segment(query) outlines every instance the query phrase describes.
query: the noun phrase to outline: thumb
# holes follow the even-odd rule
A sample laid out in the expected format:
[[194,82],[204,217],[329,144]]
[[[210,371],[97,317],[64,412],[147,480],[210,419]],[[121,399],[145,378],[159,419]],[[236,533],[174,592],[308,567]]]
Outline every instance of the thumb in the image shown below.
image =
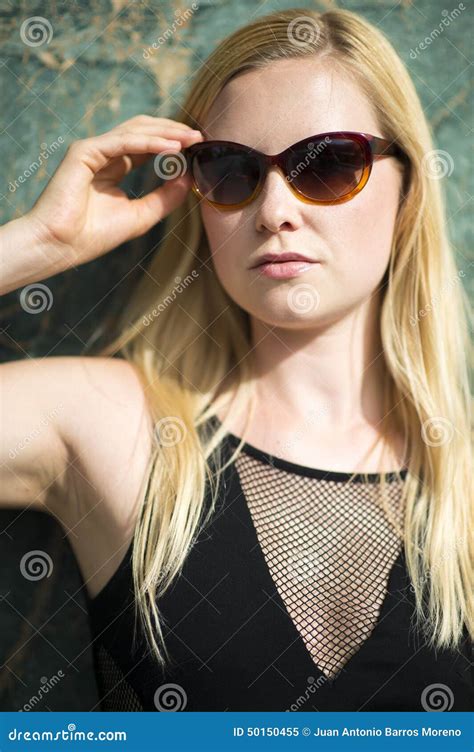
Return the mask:
[[137,230],[138,235],[145,233],[154,225],[163,219],[175,209],[182,204],[188,192],[191,188],[192,180],[189,174],[184,174],[176,178],[167,181],[161,186],[151,191],[143,197],[138,199],[134,199],[133,203],[136,208],[137,212],[138,225]]

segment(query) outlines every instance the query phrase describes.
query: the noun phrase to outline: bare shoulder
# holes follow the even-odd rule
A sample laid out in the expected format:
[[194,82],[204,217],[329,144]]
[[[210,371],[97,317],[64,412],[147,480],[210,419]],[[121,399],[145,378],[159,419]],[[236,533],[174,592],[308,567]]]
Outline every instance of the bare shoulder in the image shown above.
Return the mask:
[[100,499],[109,491],[113,480],[124,476],[124,483],[133,484],[150,446],[151,429],[142,383],[134,366],[123,359],[88,356],[56,356],[44,358],[27,358],[2,364],[0,368],[2,421],[1,457],[2,503],[8,505],[28,506],[60,513],[68,517],[77,515],[77,506],[92,503],[95,494]]
[[71,364],[74,374],[70,391],[75,393],[70,404],[68,420],[62,422],[64,440],[69,450],[70,463],[67,473],[67,503],[57,503],[51,511],[63,527],[76,556],[89,592],[93,596],[103,587],[118,566],[134,533],[141,494],[147,481],[153,429],[141,380],[134,366],[125,360],[92,357],[75,359]]
[[1,412],[2,431],[0,437],[0,505],[30,507],[51,513],[63,528],[75,552],[90,593],[96,593],[114,571],[135,528],[139,501],[147,479],[153,436],[153,427],[142,382],[135,367],[123,359],[89,356],[56,356],[44,358],[28,358],[3,364],[0,368]]
[[73,380],[70,386],[69,419],[62,424],[63,436],[70,446],[75,448],[77,458],[90,464],[100,457],[104,459],[109,456],[124,460],[131,460],[137,449],[146,446],[150,438],[151,426],[143,385],[136,369],[131,363],[122,359],[108,358],[83,357],[72,360]]
[[108,420],[119,425],[145,410],[145,398],[140,379],[134,366],[124,359],[89,356],[57,356],[43,358],[28,358],[6,363],[1,366],[3,396],[6,403],[11,399],[16,409],[29,409],[33,415],[40,410],[49,412],[52,424],[57,428],[63,438],[74,446],[83,429],[88,430],[92,424],[98,429],[107,427],[103,421],[106,415]]
[[109,389],[105,392],[109,397],[125,391],[131,397],[139,397],[140,385],[138,374],[134,366],[124,359],[104,357],[86,356],[51,356],[43,358],[26,358],[6,362],[1,365],[1,371],[4,376],[3,381],[13,383],[21,389],[34,383],[39,383],[41,387],[41,392],[37,390],[30,391],[31,400],[41,399],[41,395],[47,393],[65,394],[73,389],[80,392],[84,396],[94,396],[89,387],[99,388],[107,381]]
[[[80,357],[71,359],[72,377],[67,420],[61,421],[61,432],[70,452],[71,464],[69,475],[72,479],[74,505],[68,504],[69,513],[76,525],[86,512],[99,519],[103,513],[104,520],[126,526],[130,515],[130,523],[133,527],[132,513],[134,500],[138,497],[141,482],[144,478],[151,447],[152,427],[142,382],[134,365],[124,359],[95,357]],[[109,521],[110,513],[115,517]]]
[[[101,357],[71,357],[48,358],[43,362],[58,386],[61,380],[69,394],[70,400],[78,407],[86,407],[99,409],[98,419],[110,411],[110,418],[120,421],[145,408],[145,397],[141,381],[135,367],[125,359]],[[79,424],[94,417],[79,409],[75,415],[71,414],[70,419],[76,417]]]

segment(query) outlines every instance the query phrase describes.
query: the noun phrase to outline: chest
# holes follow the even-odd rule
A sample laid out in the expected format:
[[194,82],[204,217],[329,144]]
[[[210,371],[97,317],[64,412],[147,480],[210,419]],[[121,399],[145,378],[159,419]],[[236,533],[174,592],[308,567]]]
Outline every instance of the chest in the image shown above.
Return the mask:
[[[124,568],[122,582],[118,578],[98,606],[103,608],[103,617],[96,616],[95,628],[139,695],[145,710],[157,710],[156,698],[172,684],[178,687],[187,711],[260,710],[422,710],[421,699],[429,684],[445,683],[456,696],[457,710],[471,702],[467,653],[429,650],[420,636],[411,631],[413,602],[402,551],[393,550],[388,566],[385,587],[373,612],[363,609],[363,600],[370,588],[360,586],[359,617],[367,619],[367,635],[347,654],[339,655],[339,666],[324,664],[323,655],[338,656],[334,641],[324,644],[323,634],[337,635],[337,629],[323,630],[324,619],[332,618],[334,628],[353,608],[358,585],[346,578],[345,611],[336,599],[318,599],[321,611],[297,598],[309,613],[307,637],[302,630],[276,577],[269,550],[259,542],[257,517],[253,517],[244,496],[242,476],[233,467],[224,479],[224,489],[210,523],[202,530],[185,563],[182,573],[159,602],[170,661],[164,672],[141,647],[135,654],[130,652],[134,607],[120,604],[115,595],[127,591],[128,575]],[[304,553],[294,566],[295,583],[311,583],[314,573]],[[113,607],[120,613],[119,619],[110,619]]]

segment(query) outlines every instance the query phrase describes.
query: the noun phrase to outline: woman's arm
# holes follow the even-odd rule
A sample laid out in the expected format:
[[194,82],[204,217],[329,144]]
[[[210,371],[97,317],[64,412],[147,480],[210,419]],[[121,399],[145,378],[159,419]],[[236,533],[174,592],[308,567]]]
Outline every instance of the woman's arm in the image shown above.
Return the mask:
[[114,518],[126,518],[146,467],[150,446],[150,424],[143,389],[134,367],[125,360],[100,357],[57,356],[13,361],[0,366],[0,507],[29,507],[53,513],[61,519],[73,522],[78,515],[77,504],[84,509],[101,501],[110,507]]
[[64,424],[70,418],[73,407],[73,392],[77,379],[74,358],[50,358],[46,359],[26,359],[0,365],[0,406],[1,410],[0,465],[0,506],[29,506],[46,511],[66,491],[69,454],[64,438],[63,430]]
[[74,264],[74,257],[72,249],[63,244],[55,243],[45,226],[40,221],[27,214],[0,227],[0,295],[8,293],[20,287],[46,278],[68,269]]
[[[130,435],[133,425],[139,430],[143,404],[141,388],[131,366],[116,359],[71,357],[20,360],[0,365],[0,506],[29,506],[47,510],[58,509],[80,483],[87,489],[88,478],[97,490],[97,496],[107,495],[115,466],[118,475],[127,470],[129,445],[119,437]],[[203,138],[187,126],[172,120],[140,115],[99,136],[74,142],[38,200],[28,213],[0,227],[0,293],[6,293],[93,259],[144,233],[182,203],[192,185],[188,175],[169,180],[140,199],[131,199],[117,186],[129,171],[161,152],[175,150]],[[112,449],[104,436],[114,437]],[[137,480],[143,468],[137,461]]]

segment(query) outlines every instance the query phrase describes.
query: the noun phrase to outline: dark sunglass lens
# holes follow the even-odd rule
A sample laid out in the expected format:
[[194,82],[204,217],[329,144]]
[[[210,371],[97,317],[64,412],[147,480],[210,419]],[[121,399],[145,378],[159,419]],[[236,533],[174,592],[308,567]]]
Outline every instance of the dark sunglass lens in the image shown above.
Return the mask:
[[209,200],[224,205],[239,204],[248,198],[256,188],[260,173],[258,159],[240,149],[223,146],[210,146],[197,151],[193,161],[193,175],[200,192]]
[[293,151],[288,164],[289,179],[302,194],[309,198],[324,201],[331,201],[348,194],[357,187],[361,179],[365,164],[365,159],[363,147],[358,141],[346,138],[327,139],[315,140]]

